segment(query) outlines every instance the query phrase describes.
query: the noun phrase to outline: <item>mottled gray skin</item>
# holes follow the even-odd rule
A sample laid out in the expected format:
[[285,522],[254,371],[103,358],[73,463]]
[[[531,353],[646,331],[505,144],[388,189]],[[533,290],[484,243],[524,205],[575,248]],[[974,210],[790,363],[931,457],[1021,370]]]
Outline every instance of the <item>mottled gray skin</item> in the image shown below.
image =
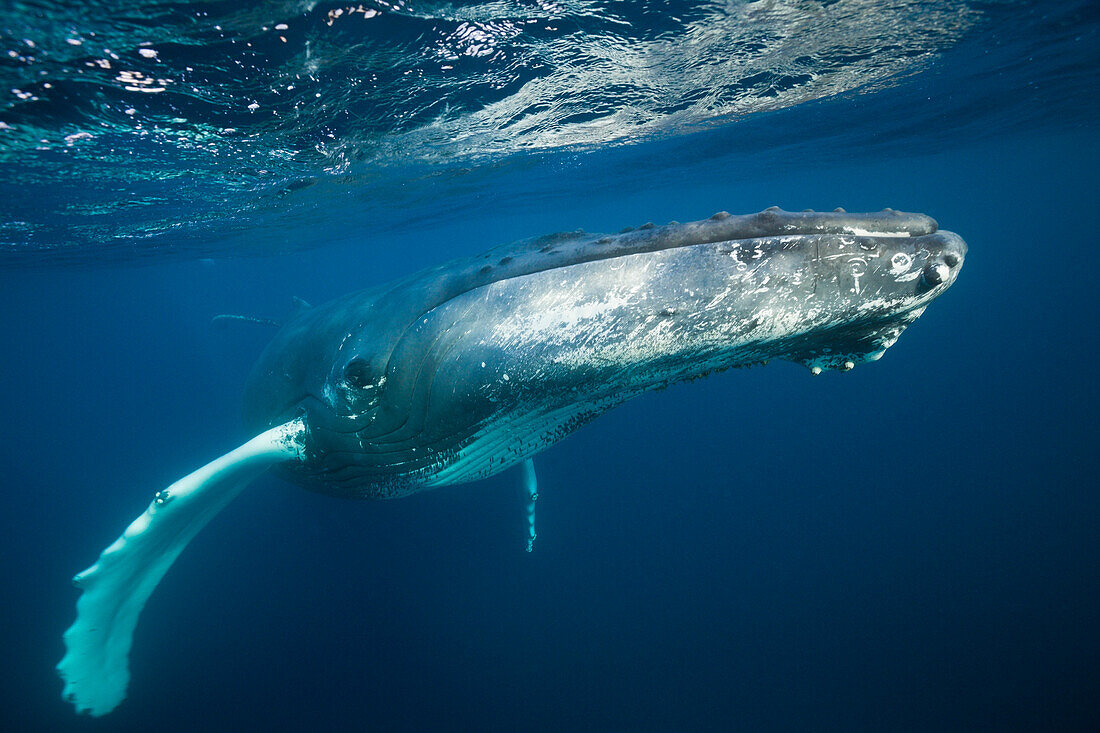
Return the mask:
[[626,230],[616,235],[564,233],[504,246],[477,257],[457,260],[388,285],[351,294],[316,308],[303,310],[279,332],[258,363],[246,388],[246,420],[256,432],[301,415],[307,424],[306,461],[286,467],[286,476],[308,488],[340,496],[382,498],[490,476],[541,450],[609,408],[641,392],[720,369],[780,359],[802,363],[814,370],[843,369],[877,358],[956,278],[967,250],[963,240],[925,216],[887,210],[873,214],[768,211],[744,217],[720,213],[705,221]]

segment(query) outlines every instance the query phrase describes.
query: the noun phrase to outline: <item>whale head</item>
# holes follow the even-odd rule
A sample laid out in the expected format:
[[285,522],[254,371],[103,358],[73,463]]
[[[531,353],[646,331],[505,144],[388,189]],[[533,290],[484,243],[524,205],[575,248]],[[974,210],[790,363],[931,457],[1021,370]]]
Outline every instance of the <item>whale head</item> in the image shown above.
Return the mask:
[[794,335],[787,340],[799,344],[790,351],[776,350],[776,356],[805,364],[815,375],[826,369],[848,370],[860,363],[876,360],[895,342],[902,331],[924,312],[925,308],[951,286],[959,274],[967,254],[967,245],[958,234],[939,230],[935,221],[926,216],[887,211],[872,215],[850,215],[839,211],[842,218],[824,225],[818,233],[782,235],[755,248],[750,255],[772,260],[767,267],[770,276],[813,281],[800,308],[796,297],[781,303],[770,313],[780,321],[794,317],[812,329],[812,333]]

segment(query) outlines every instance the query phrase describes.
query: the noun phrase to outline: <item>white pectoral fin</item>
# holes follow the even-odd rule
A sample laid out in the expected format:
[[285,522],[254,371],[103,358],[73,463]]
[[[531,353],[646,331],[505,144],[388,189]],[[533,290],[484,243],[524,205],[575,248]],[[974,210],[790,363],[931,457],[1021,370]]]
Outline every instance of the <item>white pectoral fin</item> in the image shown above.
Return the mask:
[[110,712],[124,699],[129,679],[128,657],[138,617],[149,596],[184,547],[207,522],[233,499],[251,481],[273,464],[301,458],[305,427],[298,418],[263,433],[157,493],[153,502],[112,545],[104,550],[96,563],[73,578],[74,584],[83,591],[77,602],[77,618],[64,635],[66,653],[56,667],[65,682],[63,695],[80,712],[98,716]]

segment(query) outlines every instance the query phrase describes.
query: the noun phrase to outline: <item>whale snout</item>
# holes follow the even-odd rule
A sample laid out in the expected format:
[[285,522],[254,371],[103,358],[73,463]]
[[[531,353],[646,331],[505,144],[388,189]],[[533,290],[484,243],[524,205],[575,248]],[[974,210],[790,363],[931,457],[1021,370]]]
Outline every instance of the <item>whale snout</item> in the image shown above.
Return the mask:
[[931,255],[922,269],[918,291],[926,292],[942,285],[949,284],[953,281],[961,268],[967,252],[967,246],[962,238],[951,232],[940,232],[935,235],[940,245]]

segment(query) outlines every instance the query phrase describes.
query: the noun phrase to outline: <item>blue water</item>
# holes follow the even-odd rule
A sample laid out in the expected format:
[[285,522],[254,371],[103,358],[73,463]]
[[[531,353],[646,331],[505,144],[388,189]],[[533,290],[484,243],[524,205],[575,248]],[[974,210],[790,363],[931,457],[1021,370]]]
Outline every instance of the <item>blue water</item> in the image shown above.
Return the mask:
[[[0,720],[13,730],[1090,730],[1100,695],[1100,494],[1097,490],[1096,212],[1100,211],[1100,14],[1092,2],[838,2],[814,3],[174,3],[7,3],[0,15],[0,376],[5,509],[0,514]],[[246,439],[239,417],[241,384],[270,334],[263,327],[210,325],[219,312],[283,318],[296,295],[314,303],[513,239],[560,230],[616,231],[625,226],[772,206],[925,211],[970,243],[961,278],[879,362],[815,378],[790,363],[720,374],[628,402],[539,456],[539,540],[526,554],[524,498],[513,473],[391,502],[343,502],[262,477],[194,540],[151,598],[136,632],[129,699],[104,719],[76,718],[54,672],[77,593],[67,579],[93,561],[160,488]]]

